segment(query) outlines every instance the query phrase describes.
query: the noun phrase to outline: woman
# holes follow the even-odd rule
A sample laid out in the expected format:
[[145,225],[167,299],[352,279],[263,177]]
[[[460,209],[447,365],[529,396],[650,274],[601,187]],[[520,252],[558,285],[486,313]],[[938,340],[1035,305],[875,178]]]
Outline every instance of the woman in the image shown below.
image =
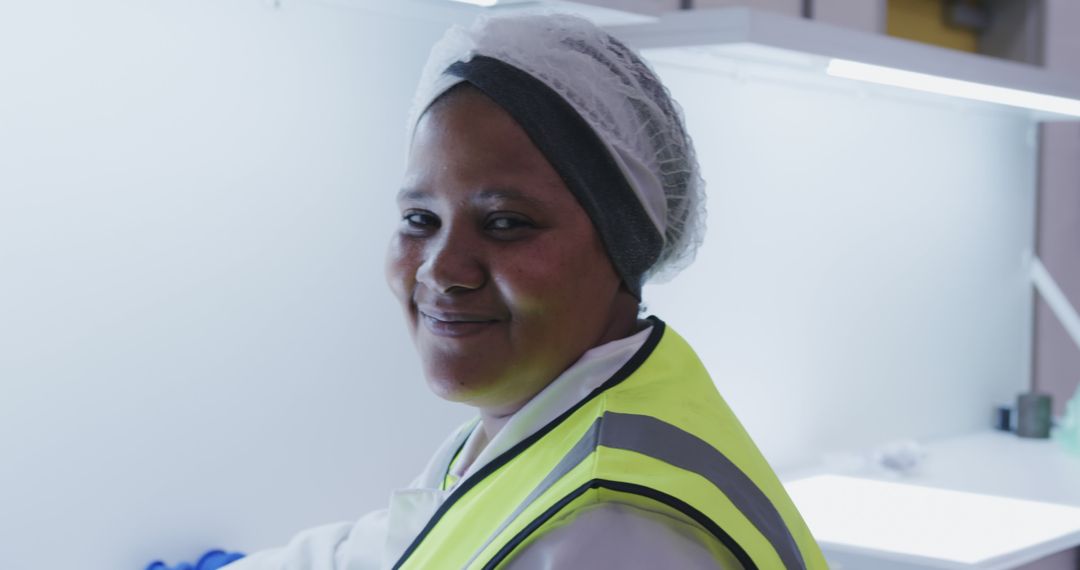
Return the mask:
[[259,553],[233,564],[229,569],[506,568],[826,568],[821,554],[783,488],[719,395],[690,347],[659,319],[638,319],[643,282],[687,264],[701,239],[703,187],[690,141],[677,108],[653,72],[626,47],[586,21],[565,15],[484,19],[468,30],[454,29],[435,47],[423,76],[410,121],[409,162],[398,201],[402,221],[390,245],[387,263],[388,282],[402,306],[430,386],[441,397],[476,407],[480,417],[451,436],[411,488],[394,494],[389,508],[349,523],[307,531],[283,549]]

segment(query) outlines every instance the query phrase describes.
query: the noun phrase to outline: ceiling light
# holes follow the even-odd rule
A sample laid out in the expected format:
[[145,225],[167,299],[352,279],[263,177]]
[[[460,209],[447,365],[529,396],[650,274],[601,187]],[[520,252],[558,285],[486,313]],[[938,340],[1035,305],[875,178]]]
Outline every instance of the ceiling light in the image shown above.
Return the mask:
[[458,2],[484,7],[488,7],[495,6],[498,2],[498,0],[453,0]]
[[1080,100],[978,83],[840,59],[832,59],[829,63],[826,72],[831,76],[857,80],[950,96],[1047,112],[1080,117]]

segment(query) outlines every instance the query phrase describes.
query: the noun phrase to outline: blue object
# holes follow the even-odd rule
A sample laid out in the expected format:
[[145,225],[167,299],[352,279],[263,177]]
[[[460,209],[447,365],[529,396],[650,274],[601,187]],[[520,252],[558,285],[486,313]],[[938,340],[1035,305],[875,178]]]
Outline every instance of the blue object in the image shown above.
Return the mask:
[[244,557],[244,554],[236,552],[230,553],[220,550],[211,550],[203,555],[194,565],[189,563],[181,563],[176,566],[171,567],[160,561],[153,562],[147,566],[145,570],[217,570],[228,564]]

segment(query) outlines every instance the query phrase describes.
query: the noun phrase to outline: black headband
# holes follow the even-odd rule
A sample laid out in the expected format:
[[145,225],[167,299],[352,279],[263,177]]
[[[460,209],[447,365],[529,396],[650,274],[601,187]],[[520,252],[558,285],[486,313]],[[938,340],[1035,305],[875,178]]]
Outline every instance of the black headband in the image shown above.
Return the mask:
[[640,300],[643,275],[659,257],[663,244],[663,238],[601,139],[567,101],[541,81],[515,67],[491,57],[477,56],[467,62],[456,62],[446,70],[447,74],[460,78],[478,89],[502,108],[517,122],[558,173],[593,223],[618,274],[629,291]]

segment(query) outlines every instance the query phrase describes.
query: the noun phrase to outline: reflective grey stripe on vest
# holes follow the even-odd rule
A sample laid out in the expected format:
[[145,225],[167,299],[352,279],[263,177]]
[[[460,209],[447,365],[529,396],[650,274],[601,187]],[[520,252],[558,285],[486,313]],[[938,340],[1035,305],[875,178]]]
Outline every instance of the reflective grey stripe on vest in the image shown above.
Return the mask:
[[716,486],[771,544],[787,569],[805,569],[805,564],[797,545],[787,526],[773,504],[754,482],[722,453],[700,438],[677,427],[650,416],[607,412],[603,417],[603,426],[600,431],[599,445],[637,452],[702,476]]
[[786,524],[772,503],[753,481],[722,453],[697,436],[651,416],[608,412],[596,420],[574,446],[475,553],[466,566],[471,566],[485,549],[529,506],[561,478],[582,462],[600,446],[637,452],[701,476],[717,487],[769,542],[788,570],[805,570],[805,564],[800,551]]

